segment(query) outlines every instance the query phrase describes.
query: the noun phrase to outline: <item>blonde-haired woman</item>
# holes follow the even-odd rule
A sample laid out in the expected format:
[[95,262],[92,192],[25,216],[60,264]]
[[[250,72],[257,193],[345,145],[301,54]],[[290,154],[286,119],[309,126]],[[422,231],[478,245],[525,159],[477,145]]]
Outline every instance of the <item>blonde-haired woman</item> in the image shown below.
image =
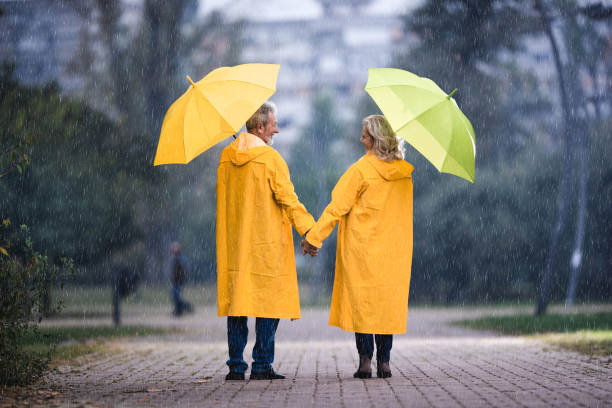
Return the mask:
[[332,192],[332,199],[315,225],[302,241],[303,253],[314,255],[339,221],[335,274],[329,324],[355,333],[360,362],[354,377],[367,378],[372,377],[371,360],[376,342],[377,376],[382,378],[391,377],[389,361],[393,334],[405,333],[413,246],[412,207],[413,186],[411,176],[414,167],[403,160],[403,151],[389,124],[382,115],[372,115],[364,118],[361,140],[367,152],[343,174]]

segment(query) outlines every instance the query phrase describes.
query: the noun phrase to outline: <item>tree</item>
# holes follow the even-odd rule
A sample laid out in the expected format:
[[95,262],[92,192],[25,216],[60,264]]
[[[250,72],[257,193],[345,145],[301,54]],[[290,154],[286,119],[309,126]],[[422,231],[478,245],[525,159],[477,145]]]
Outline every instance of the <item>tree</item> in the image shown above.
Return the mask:
[[[204,203],[204,211],[199,196],[200,182],[214,187],[214,178],[209,177],[216,166],[218,149],[213,149],[187,166],[166,166],[154,168],[152,162],[163,118],[170,104],[183,92],[187,85],[185,73],[195,78],[218,66],[236,64],[240,48],[242,22],[226,23],[217,12],[202,21],[195,20],[197,2],[193,0],[170,1],[146,0],[143,5],[143,13],[137,25],[128,27],[122,20],[123,10],[120,0],[89,0],[72,2],[73,6],[86,19],[97,17],[101,34],[82,33],[84,46],[103,50],[102,55],[83,51],[84,56],[93,55],[104,69],[97,72],[75,60],[74,69],[86,77],[88,86],[94,93],[86,96],[87,102],[97,107],[103,96],[110,95],[110,104],[101,108],[116,120],[118,131],[114,136],[119,143],[134,134],[141,134],[143,165],[139,170],[148,173],[155,179],[154,183],[140,183],[132,188],[132,211],[137,212],[136,223],[141,230],[146,252],[146,269],[151,280],[162,279],[167,244],[183,235],[190,240],[203,258],[194,260],[195,265],[206,265],[207,272],[214,261],[214,253],[209,246],[200,244],[214,239],[214,209],[209,202]],[[195,223],[190,226],[200,235],[185,230],[184,225],[188,218]]]
[[[318,93],[313,100],[309,125],[303,129],[300,139],[292,148],[291,161],[292,179],[298,196],[315,219],[321,214],[331,198],[331,191],[335,185],[340,175],[348,166],[339,158],[351,159],[339,154],[342,147],[345,143],[344,125],[334,116],[333,99],[325,93]],[[335,268],[335,249],[336,235],[332,234],[325,242],[317,258],[312,260],[313,268],[310,281],[314,296],[314,300],[318,300],[321,290],[329,290],[333,281],[333,272]]]
[[41,354],[24,350],[20,343],[27,333],[35,330],[37,326],[33,322],[52,310],[50,303],[50,287],[67,272],[72,269],[72,261],[63,259],[60,267],[35,250],[27,226],[23,225],[17,229],[11,221],[10,201],[6,201],[8,194],[14,192],[9,181],[16,176],[15,169],[19,170],[18,178],[32,170],[24,167],[30,164],[32,140],[36,134],[31,128],[26,130],[29,117],[18,106],[14,106],[20,87],[11,79],[12,67],[5,67],[0,74],[0,151],[1,164],[0,189],[2,193],[2,214],[0,214],[0,385],[24,385],[32,382],[41,377],[49,362],[49,354]]
[[400,49],[396,55],[394,65],[432,79],[446,91],[459,88],[454,97],[474,126],[477,138],[477,153],[480,166],[506,158],[519,148],[521,140],[516,137],[523,134],[517,121],[512,120],[513,111],[506,107],[516,102],[510,98],[511,84],[508,80],[512,64],[506,62],[506,56],[521,49],[521,40],[526,35],[539,30],[533,18],[525,15],[513,1],[495,0],[445,0],[441,1],[428,1],[414,12],[403,17],[403,29],[406,36],[416,35],[420,42],[412,49]]
[[[523,38],[541,30],[533,16],[525,15],[514,2],[498,0],[448,0],[444,1],[428,1],[413,13],[404,17],[404,31],[406,35],[416,35],[418,42],[413,48],[399,50],[394,65],[433,79],[446,91],[459,88],[454,97],[474,126],[477,140],[477,182],[469,186],[447,175],[441,175],[411,148],[407,148],[407,160],[415,164],[413,178],[415,186],[415,247],[413,265],[413,293],[423,292],[431,296],[430,300],[451,303],[469,300],[492,300],[505,298],[516,292],[525,293],[525,285],[532,277],[531,261],[535,261],[525,232],[541,230],[541,218],[522,225],[526,230],[517,230],[519,216],[529,215],[517,200],[524,197],[518,193],[511,175],[520,176],[522,188],[541,188],[537,173],[527,173],[525,164],[515,168],[514,162],[529,160],[534,148],[526,155],[524,149],[527,144],[535,145],[534,127],[540,126],[537,119],[550,114],[550,105],[538,91],[534,76],[521,69],[517,56],[523,51]],[[530,256],[530,261],[521,262],[521,256]],[[516,288],[508,284],[517,281]]]
[[[535,8],[539,14],[553,53],[557,75],[564,125],[564,160],[565,164],[559,192],[557,216],[552,234],[547,264],[540,281],[535,311],[536,315],[545,314],[550,297],[550,289],[554,265],[559,253],[559,239],[566,225],[571,200],[572,182],[572,174],[575,169],[578,176],[578,184],[575,238],[570,263],[570,275],[566,297],[566,305],[574,305],[578,281],[583,261],[583,245],[586,233],[588,196],[587,190],[589,173],[588,167],[589,145],[589,113],[584,107],[588,106],[587,99],[582,87],[577,80],[581,74],[588,75],[593,83],[597,83],[597,70],[603,62],[600,56],[605,46],[605,40],[589,22],[579,18],[581,14],[594,19],[606,18],[605,8],[601,7],[597,10],[590,6],[580,8],[573,2],[560,2],[557,11],[562,16],[564,29],[555,31],[553,27],[553,19],[551,5],[541,0],[535,0]],[[596,120],[600,111],[598,98],[593,101]],[[561,55],[561,48],[567,50],[564,56]]]
[[4,177],[0,190],[0,203],[4,216],[32,226],[33,240],[44,247],[52,262],[57,262],[63,256],[68,256],[81,265],[99,262],[107,257],[109,251],[132,244],[140,235],[131,207],[136,197],[131,185],[149,179],[149,174],[140,170],[147,168],[142,150],[144,145],[138,135],[115,145],[113,141],[122,140],[112,137],[118,131],[114,123],[101,114],[75,101],[67,100],[53,84],[38,88],[22,87],[12,79],[10,70],[0,75],[0,122],[3,146],[12,146],[17,142],[37,137],[38,141],[22,153],[38,165],[25,169],[22,173],[14,172]]

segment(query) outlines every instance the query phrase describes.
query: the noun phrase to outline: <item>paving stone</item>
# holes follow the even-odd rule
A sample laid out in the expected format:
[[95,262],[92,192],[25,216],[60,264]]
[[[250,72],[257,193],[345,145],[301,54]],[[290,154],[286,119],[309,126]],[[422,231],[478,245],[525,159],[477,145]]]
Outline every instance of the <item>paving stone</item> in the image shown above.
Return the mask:
[[[466,311],[413,309],[409,313],[408,333],[395,337],[391,357],[392,379],[375,379],[376,367],[373,363],[373,379],[362,380],[351,377],[358,363],[353,334],[327,326],[327,310],[304,310],[302,319],[295,322],[282,321],[276,337],[275,370],[287,376],[285,381],[248,381],[230,382],[225,382],[227,351],[225,340],[225,320],[214,316],[214,308],[177,321],[164,316],[154,318],[149,310],[146,317],[127,316],[124,322],[183,328],[189,331],[174,335],[112,340],[113,354],[99,353],[52,372],[45,378],[46,386],[59,390],[60,394],[48,405],[67,406],[148,406],[281,407],[342,407],[346,408],[367,407],[597,407],[612,406],[612,365],[609,358],[594,359],[572,352],[560,350],[530,339],[499,336],[485,332],[477,332],[446,325],[448,321],[466,317]],[[249,319],[250,336],[244,356],[249,363],[254,340],[254,319]]]

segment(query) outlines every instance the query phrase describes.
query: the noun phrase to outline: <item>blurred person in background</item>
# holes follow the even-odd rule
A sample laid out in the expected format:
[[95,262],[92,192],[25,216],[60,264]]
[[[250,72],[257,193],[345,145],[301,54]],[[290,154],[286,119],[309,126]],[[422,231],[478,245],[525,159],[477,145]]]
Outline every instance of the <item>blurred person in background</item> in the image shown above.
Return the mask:
[[334,284],[330,312],[329,324],[355,333],[356,343],[360,364],[353,377],[360,378],[372,377],[371,361],[376,343],[377,376],[381,378],[391,377],[390,354],[394,334],[401,334],[406,332],[408,300],[413,246],[413,187],[411,175],[414,167],[403,160],[402,146],[383,115],[372,115],[364,118],[361,139],[366,153],[343,174],[332,192],[332,199],[315,225],[307,234],[302,243],[302,253],[314,254],[339,221]]
[[187,272],[188,264],[186,256],[181,251],[181,246],[177,241],[171,243],[170,248],[171,257],[169,271],[169,277],[171,284],[171,297],[174,304],[173,314],[178,317],[182,316],[185,312],[189,313],[193,312],[193,308],[191,304],[184,300],[181,292],[187,278]]

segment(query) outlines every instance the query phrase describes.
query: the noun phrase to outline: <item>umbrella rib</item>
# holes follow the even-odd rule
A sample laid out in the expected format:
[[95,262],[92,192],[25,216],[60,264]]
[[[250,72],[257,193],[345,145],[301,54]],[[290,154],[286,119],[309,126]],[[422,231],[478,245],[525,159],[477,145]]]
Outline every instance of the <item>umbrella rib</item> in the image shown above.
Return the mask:
[[[437,170],[441,172],[443,167],[446,162],[447,158],[449,155],[440,142],[434,138],[433,141],[434,142],[445,152],[443,161],[442,162],[439,167],[434,162],[430,160],[426,157],[430,163],[432,163]],[[411,146],[415,149],[420,153],[424,155],[425,154],[421,153],[419,149],[418,150],[415,146]],[[408,122],[407,124],[403,126],[400,130],[406,126],[411,122]],[[410,142],[406,141],[408,144],[412,145]]]
[[406,126],[411,122],[418,120],[421,116],[440,105],[442,103],[446,102],[446,100],[442,100],[432,105],[428,108],[420,113],[416,116],[407,122],[395,131],[395,133],[399,132],[400,130]]
[[[226,118],[222,115],[218,108],[211,102],[201,89],[200,89],[196,86],[197,91],[201,94],[204,99],[211,105],[219,116],[227,126],[231,128],[231,125],[227,122]],[[201,121],[204,123],[204,121],[199,111],[200,110],[196,110]]]
[[256,86],[259,87],[269,90],[274,90],[275,92],[275,88],[273,89],[269,87],[259,84],[256,83],[243,80],[231,79],[224,79],[222,80],[217,80],[209,82],[202,84],[204,86],[208,84],[210,84],[222,82],[238,82]]
[[[258,87],[270,91],[275,92],[275,90],[265,86],[250,82],[246,81],[240,80],[227,79],[227,80],[211,82],[209,83],[230,82],[237,82],[244,83]],[[215,104],[210,100],[203,90],[200,89],[196,87],[198,90],[214,108],[217,112],[219,115],[230,128],[231,126]],[[205,84],[201,85],[205,87]],[[248,119],[247,117],[245,121]]]
[[462,115],[459,115],[459,118],[463,124],[465,129],[467,132],[470,138],[470,140],[472,144],[474,156],[475,159],[476,154],[475,139],[475,135],[473,135],[466,123]]
[[366,86],[365,90],[367,91],[371,89],[385,88],[393,86],[402,86],[414,88],[428,92],[436,96],[438,96],[442,97],[442,96],[446,97],[448,95],[442,90],[441,89],[442,94],[438,93],[436,93],[426,88],[420,87],[420,86],[402,83],[386,83],[381,85],[373,86]]
[[[440,104],[446,102],[443,100],[433,105],[429,108],[411,120],[407,122],[394,132],[397,133],[402,129],[412,122],[418,120],[418,118],[436,107]],[[462,117],[460,118],[467,132],[470,137],[470,140],[472,144],[474,155],[475,157],[475,139]],[[446,162],[449,156],[447,151],[440,168],[441,170]],[[441,143],[439,143],[434,137],[433,141],[434,141],[445,150]]]

